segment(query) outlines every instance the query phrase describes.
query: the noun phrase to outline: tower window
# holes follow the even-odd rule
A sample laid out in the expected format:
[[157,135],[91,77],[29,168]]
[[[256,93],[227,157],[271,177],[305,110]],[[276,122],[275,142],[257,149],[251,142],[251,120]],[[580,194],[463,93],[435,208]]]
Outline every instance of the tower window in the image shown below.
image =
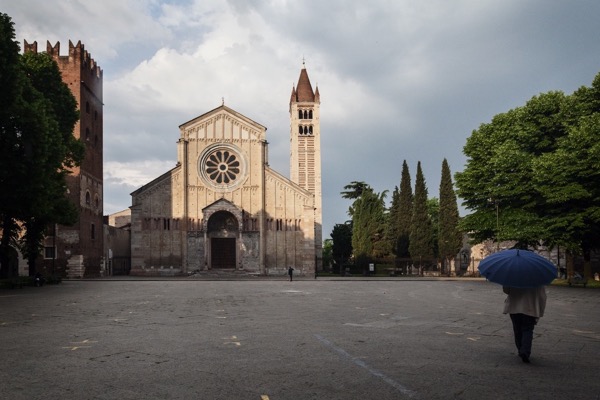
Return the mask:
[[299,126],[299,135],[308,136],[312,136],[313,134],[313,126],[311,125],[309,126]]
[[303,110],[298,110],[298,118],[301,119],[312,119],[313,117],[313,110],[311,109],[307,110],[307,109]]
[[90,136],[90,132],[89,128],[86,128],[85,133],[86,140],[90,141],[89,140]]
[[86,102],[86,113],[90,113],[90,107],[89,102]]
[[95,239],[95,225],[93,222],[91,225],[91,238],[92,240]]
[[85,198],[85,204],[89,206],[91,203],[91,196],[89,191],[86,191]]

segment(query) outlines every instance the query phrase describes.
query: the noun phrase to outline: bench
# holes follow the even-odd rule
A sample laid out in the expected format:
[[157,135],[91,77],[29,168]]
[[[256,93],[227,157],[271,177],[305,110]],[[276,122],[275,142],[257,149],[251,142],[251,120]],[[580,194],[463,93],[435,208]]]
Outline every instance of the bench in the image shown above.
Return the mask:
[[569,286],[576,285],[583,285],[584,289],[587,285],[587,278],[575,277],[570,277],[568,280],[568,282]]

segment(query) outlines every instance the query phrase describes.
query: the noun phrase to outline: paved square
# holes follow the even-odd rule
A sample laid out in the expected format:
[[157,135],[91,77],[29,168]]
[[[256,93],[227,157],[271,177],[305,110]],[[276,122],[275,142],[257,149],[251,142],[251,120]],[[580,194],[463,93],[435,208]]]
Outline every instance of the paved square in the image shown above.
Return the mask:
[[237,281],[183,280],[67,281],[60,285],[0,291],[1,398],[16,399],[343,399],[600,399],[600,291],[593,289],[549,287],[546,315],[536,327],[531,364],[523,364],[515,352],[509,318],[501,313],[505,296],[499,286],[481,281],[457,280],[326,279],[290,281],[260,278]]

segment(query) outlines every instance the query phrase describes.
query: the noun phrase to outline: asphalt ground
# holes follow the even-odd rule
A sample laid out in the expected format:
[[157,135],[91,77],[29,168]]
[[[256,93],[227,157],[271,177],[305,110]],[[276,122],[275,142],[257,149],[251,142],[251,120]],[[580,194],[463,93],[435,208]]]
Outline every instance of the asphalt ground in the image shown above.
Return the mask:
[[514,347],[509,317],[501,313],[505,296],[498,285],[479,280],[357,279],[252,279],[234,281],[186,280],[65,281],[61,284],[0,291],[0,399],[249,399],[254,400],[317,399],[600,399],[600,290],[549,286],[546,314],[535,329],[531,364],[522,363]]

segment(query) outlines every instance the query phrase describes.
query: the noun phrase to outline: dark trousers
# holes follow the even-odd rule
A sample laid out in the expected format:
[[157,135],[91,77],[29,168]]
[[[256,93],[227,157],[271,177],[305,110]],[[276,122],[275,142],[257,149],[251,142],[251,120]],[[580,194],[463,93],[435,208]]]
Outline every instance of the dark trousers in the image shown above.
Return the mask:
[[533,336],[533,331],[537,321],[536,317],[518,313],[520,314],[510,314],[513,327],[514,336],[515,342],[519,355],[525,355],[528,359],[531,353]]

